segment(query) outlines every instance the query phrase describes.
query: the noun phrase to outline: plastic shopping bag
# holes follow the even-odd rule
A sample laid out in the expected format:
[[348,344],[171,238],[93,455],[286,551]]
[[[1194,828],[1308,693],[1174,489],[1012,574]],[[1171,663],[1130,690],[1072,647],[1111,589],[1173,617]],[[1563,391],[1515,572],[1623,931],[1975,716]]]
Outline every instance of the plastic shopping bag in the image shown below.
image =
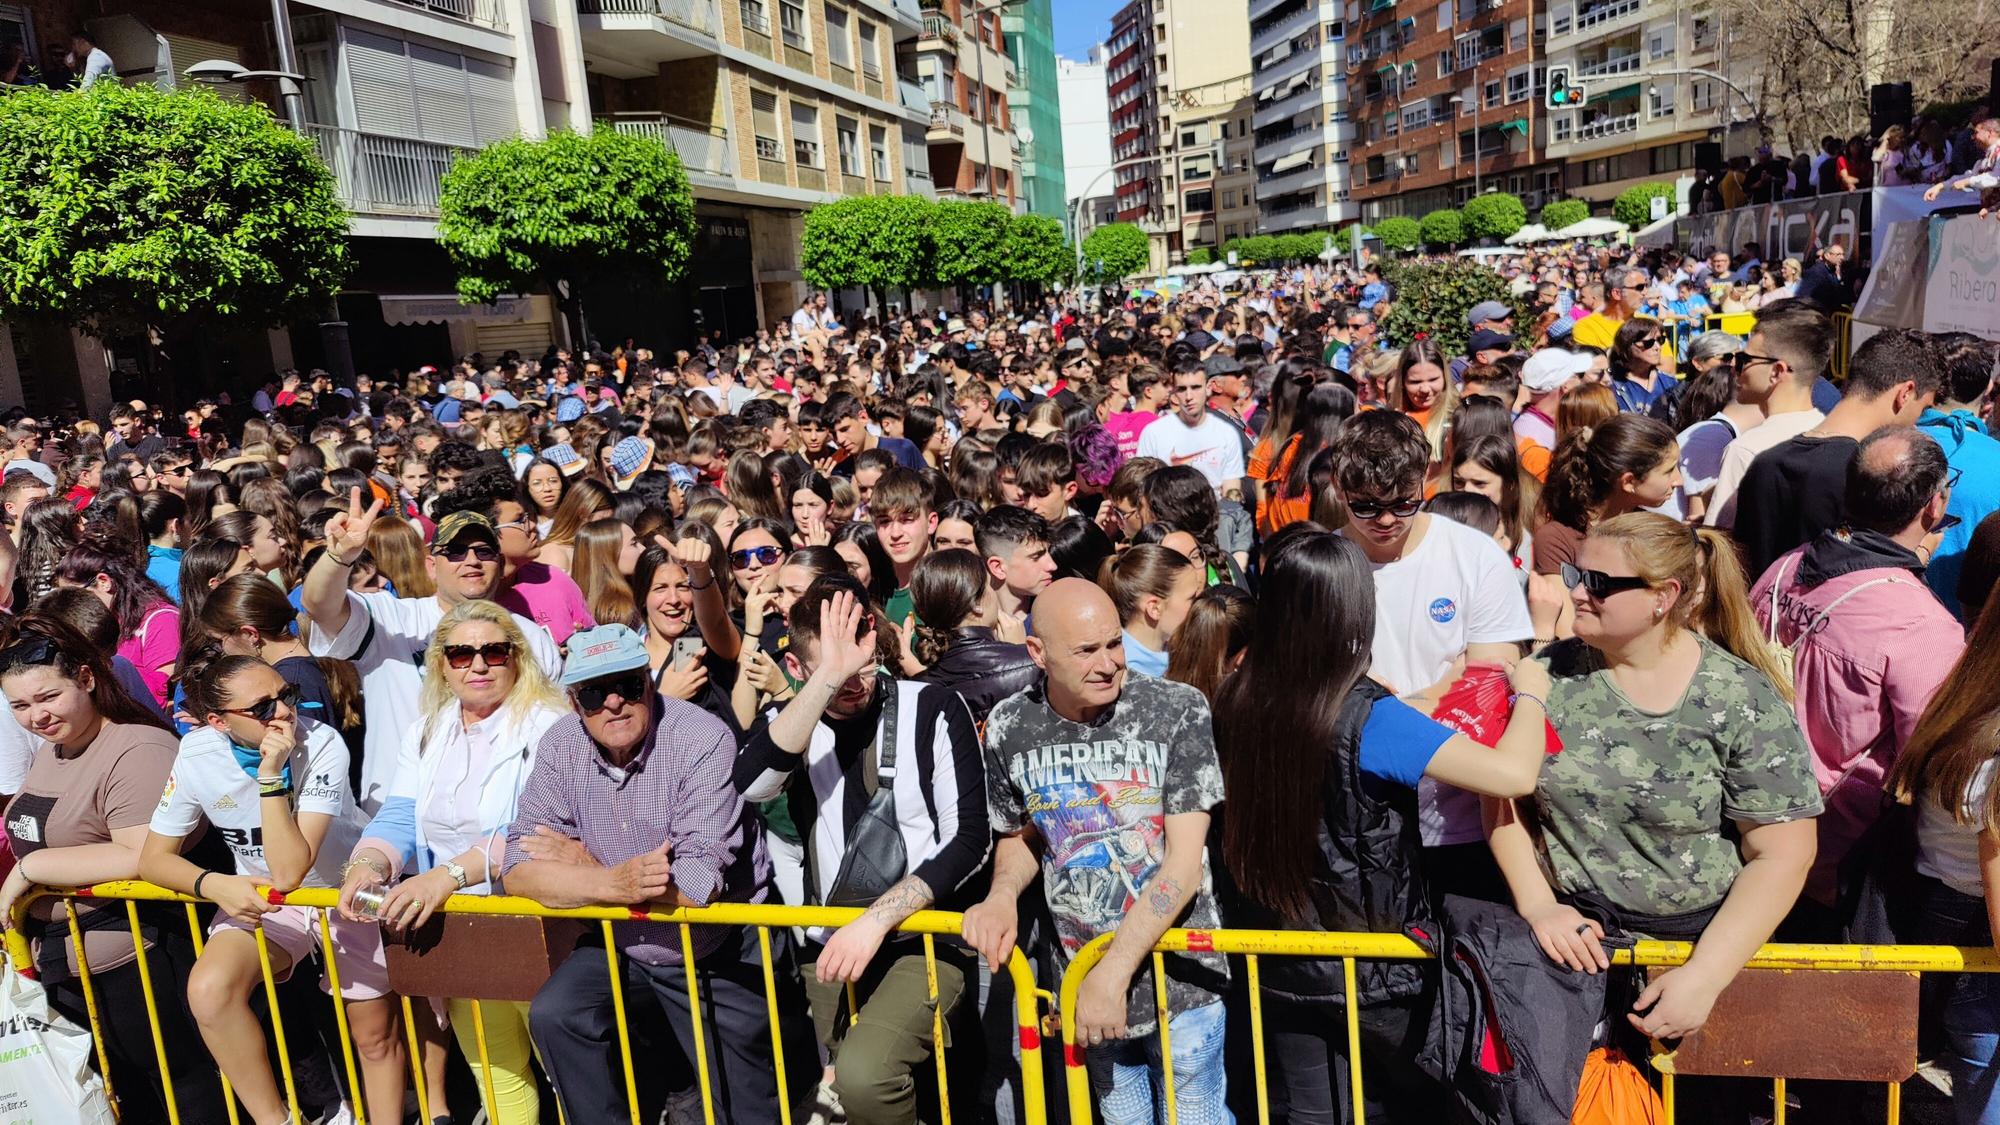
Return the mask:
[[90,1034],[49,1009],[43,985],[7,967],[0,989],[0,1119],[17,1125],[113,1125],[115,1121],[101,1077],[90,1067],[93,1050]]
[[1666,1119],[1662,1100],[1641,1071],[1619,1051],[1601,1047],[1592,1050],[1586,1057],[1571,1125],[1661,1125]]
[[[1437,721],[1488,747],[1496,745],[1510,721],[1512,709],[1512,693],[1506,669],[1496,664],[1468,664],[1461,676],[1441,696],[1431,716]],[[1562,743],[1554,727],[1545,721],[1545,752],[1552,755],[1561,751]]]

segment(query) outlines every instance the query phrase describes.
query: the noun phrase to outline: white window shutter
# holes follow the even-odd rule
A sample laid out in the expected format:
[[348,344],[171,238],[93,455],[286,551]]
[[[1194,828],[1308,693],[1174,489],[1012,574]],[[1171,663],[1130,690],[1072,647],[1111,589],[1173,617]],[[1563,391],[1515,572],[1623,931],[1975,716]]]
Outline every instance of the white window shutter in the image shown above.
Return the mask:
[[343,62],[355,110],[356,127],[363,132],[406,138],[420,136],[411,74],[405,42],[350,27],[346,33]]
[[412,78],[422,140],[473,147],[477,142],[472,121],[471,98],[462,56],[413,42],[409,47]]
[[481,145],[519,135],[519,120],[514,97],[512,73],[507,66],[467,57],[466,67],[475,136]]

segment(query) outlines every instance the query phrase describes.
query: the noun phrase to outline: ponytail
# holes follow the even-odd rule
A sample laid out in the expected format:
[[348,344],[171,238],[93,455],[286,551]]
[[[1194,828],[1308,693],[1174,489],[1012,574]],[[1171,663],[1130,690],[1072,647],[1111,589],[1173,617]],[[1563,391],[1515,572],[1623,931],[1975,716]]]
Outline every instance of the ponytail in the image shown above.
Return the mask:
[[1692,619],[1693,627],[1725,650],[1765,674],[1788,704],[1794,701],[1792,674],[1774,655],[1749,600],[1749,583],[1731,538],[1716,531],[1705,529],[1695,531],[1701,557],[1700,570],[1702,585]]
[[1626,474],[1642,479],[1654,470],[1675,446],[1676,434],[1662,421],[1641,415],[1621,414],[1598,426],[1578,426],[1560,439],[1540,500],[1540,510],[1549,520],[1587,532]]
[[1110,595],[1118,611],[1121,623],[1129,625],[1138,614],[1140,605],[1146,597],[1168,598],[1172,596],[1174,583],[1185,569],[1195,565],[1179,552],[1157,544],[1141,544],[1105,561],[1100,569],[1099,583]]

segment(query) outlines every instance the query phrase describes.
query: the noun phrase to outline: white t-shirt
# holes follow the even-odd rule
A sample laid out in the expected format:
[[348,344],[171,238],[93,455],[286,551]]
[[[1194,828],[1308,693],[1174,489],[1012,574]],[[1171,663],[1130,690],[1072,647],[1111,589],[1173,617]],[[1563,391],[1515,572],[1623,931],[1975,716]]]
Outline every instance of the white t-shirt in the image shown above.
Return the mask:
[[1935,878],[1961,893],[1983,899],[1985,895],[1979,858],[1979,830],[1976,824],[1985,807],[1999,759],[1988,759],[1976,772],[1966,788],[1964,807],[1974,815],[1975,824],[1958,824],[1950,813],[1933,800],[1918,800],[1918,844],[1916,868],[1919,873]]
[[43,740],[22,727],[14,714],[9,700],[0,693],[0,794],[18,794],[21,790],[33,758]]
[[[361,679],[366,728],[360,789],[356,796],[361,808],[372,816],[388,793],[405,730],[417,725],[422,715],[419,699],[423,676],[423,655],[445,611],[437,596],[405,600],[383,592],[363,594],[347,593],[348,621],[340,633],[332,636],[324,629],[313,629],[308,646],[314,656],[352,660]],[[547,628],[515,613],[514,618],[550,680],[560,679],[562,655]]]
[[1720,470],[1711,492],[1704,520],[1707,526],[1727,531],[1733,529],[1738,491],[1744,476],[1756,456],[1780,445],[1818,425],[1825,417],[1817,408],[1776,414],[1737,436],[1725,449]]
[[[238,763],[227,736],[205,725],[185,735],[150,825],[151,831],[167,837],[189,837],[204,819],[214,828],[234,856],[237,875],[268,877],[270,873],[264,857],[260,800],[256,780]],[[335,817],[304,886],[333,887],[340,885],[340,870],[364,826],[353,804],[348,777],[349,752],[334,729],[302,717],[298,722],[302,736],[290,759],[295,815],[320,814]]]
[[1218,492],[1226,481],[1242,479],[1246,471],[1240,432],[1215,414],[1207,414],[1199,425],[1190,428],[1174,413],[1168,413],[1151,423],[1140,433],[1136,456],[1156,458],[1170,465],[1191,465],[1201,471]]
[[[1387,564],[1372,564],[1377,604],[1370,674],[1402,694],[1419,691],[1439,681],[1471,644],[1530,641],[1534,633],[1523,589],[1510,558],[1491,536],[1441,516],[1425,515],[1428,525],[1416,548],[1405,557]],[[1420,787],[1420,828],[1426,846],[1471,842],[1484,838],[1476,797],[1426,780]]]

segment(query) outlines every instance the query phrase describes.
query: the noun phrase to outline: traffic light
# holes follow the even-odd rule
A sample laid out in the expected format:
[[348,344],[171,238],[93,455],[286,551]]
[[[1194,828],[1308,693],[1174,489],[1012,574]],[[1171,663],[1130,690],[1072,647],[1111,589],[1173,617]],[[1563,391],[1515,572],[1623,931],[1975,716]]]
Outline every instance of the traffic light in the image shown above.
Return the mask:
[[1568,66],[1552,66],[1548,69],[1545,91],[1545,107],[1551,109],[1573,108],[1583,103],[1585,96],[1583,88],[1571,82],[1572,68]]

